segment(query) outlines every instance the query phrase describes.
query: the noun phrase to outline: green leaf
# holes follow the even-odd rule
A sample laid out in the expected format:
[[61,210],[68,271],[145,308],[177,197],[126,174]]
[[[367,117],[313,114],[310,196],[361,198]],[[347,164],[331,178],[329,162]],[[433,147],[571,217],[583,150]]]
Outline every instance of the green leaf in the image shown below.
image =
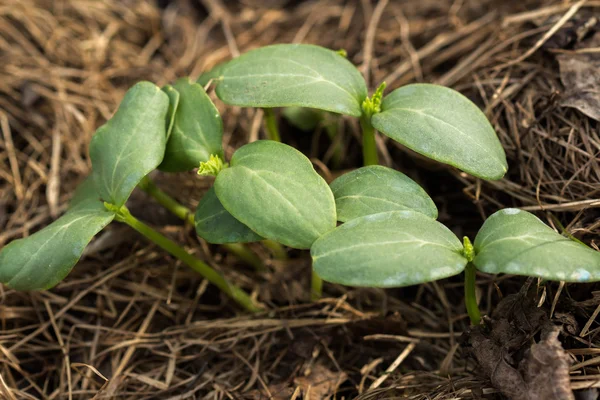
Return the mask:
[[305,132],[311,132],[315,130],[318,125],[323,119],[322,113],[317,110],[308,108],[300,107],[288,107],[283,110],[282,114],[287,121],[293,126]]
[[503,273],[539,277],[550,280],[577,282],[600,281],[600,253],[582,244],[576,242],[557,233],[532,214],[518,209],[510,208],[496,212],[487,219],[478,233],[474,245],[476,257],[473,262],[479,270],[489,273]]
[[218,97],[226,103],[239,106],[262,107],[282,107],[297,106],[315,108],[358,117],[362,114],[361,104],[367,95],[366,85],[360,73],[347,59],[335,52],[318,46],[302,44],[279,44],[253,50],[227,63],[222,72],[222,79],[218,84],[216,90]]
[[352,220],[319,238],[312,246],[311,251],[314,271],[326,281],[352,286],[371,287],[402,287],[432,281],[455,275],[463,271],[467,261],[461,254],[463,248],[459,239],[442,224],[423,214],[412,211],[393,211],[360,217]]
[[164,171],[173,172],[187,171],[198,167],[199,163],[208,160],[211,154],[222,154],[222,138],[223,130],[222,121],[218,111],[200,84],[191,82],[188,78],[177,80],[174,87],[179,94],[179,103],[176,113],[172,133],[168,141],[163,161],[159,168]]
[[200,201],[195,213],[195,225],[197,234],[208,242],[216,244],[255,242],[264,239],[249,228],[233,217],[222,205],[215,193],[214,188],[210,188]]
[[71,209],[64,215],[43,229],[28,237],[11,242],[0,251],[0,281],[12,288],[18,290],[36,290],[47,289],[57,284],[65,278],[80,258],[86,246],[96,234],[112,221],[115,214],[106,210],[97,193],[91,189],[91,179],[87,179],[79,188],[71,203]]
[[115,115],[104,125],[98,129],[90,144],[90,155],[93,167],[92,174],[101,199],[118,207],[124,205],[133,190],[144,176],[156,168],[161,162],[164,155],[166,143],[166,116],[169,105],[169,97],[154,84],[147,82],[140,82],[128,90]]
[[310,161],[301,153],[288,145],[271,141],[257,141],[242,147],[236,151],[230,162],[230,166],[219,173],[215,181],[215,191],[222,204],[234,217],[264,238],[271,239],[294,248],[308,249],[317,238],[335,227],[336,223],[335,203],[332,192],[323,178],[316,173]]
[[413,84],[398,88],[383,99],[382,112],[372,116],[372,124],[377,130],[418,153],[443,163],[451,165],[480,178],[494,180],[502,178],[507,170],[507,164],[504,151],[491,125],[481,110],[467,98],[452,89],[430,84]]
[[360,168],[336,178],[330,185],[336,201],[337,215],[339,221],[345,222],[355,218],[367,215],[390,211],[413,210],[424,214],[432,218],[437,218],[437,209],[433,201],[428,195],[418,184],[402,173],[386,167],[374,165]]
[[90,200],[95,200],[100,202],[100,197],[96,189],[95,183],[92,175],[88,175],[79,185],[76,189],[73,195],[69,204],[69,210],[74,208],[81,203]]
[[167,116],[167,123],[166,127],[167,141],[171,134],[175,119],[176,111],[178,107],[180,95],[174,87],[170,85],[166,85],[161,89],[169,96],[169,106]]

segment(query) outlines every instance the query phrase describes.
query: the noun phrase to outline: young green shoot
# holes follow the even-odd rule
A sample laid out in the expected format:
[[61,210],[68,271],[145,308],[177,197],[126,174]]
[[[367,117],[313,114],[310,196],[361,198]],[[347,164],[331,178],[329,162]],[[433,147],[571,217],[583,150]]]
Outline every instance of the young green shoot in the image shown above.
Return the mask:
[[363,162],[365,166],[379,164],[375,134],[375,130],[371,122],[373,115],[381,112],[381,104],[383,97],[383,93],[387,84],[384,81],[377,89],[371,98],[367,98],[363,101],[361,106],[362,110],[362,115],[360,120],[363,136]]
[[464,286],[465,306],[472,325],[475,326],[480,325],[481,317],[476,294],[476,268],[472,263],[475,256],[474,248],[469,238],[465,236],[463,239],[463,254],[468,263],[465,269],[465,281]]
[[548,280],[572,282],[588,282],[600,280],[600,253],[557,233],[530,213],[516,209],[501,210],[490,216],[483,225],[473,243],[467,238],[462,242],[449,230],[436,220],[437,212],[431,200],[415,183],[400,173],[380,166],[369,166],[343,175],[330,184],[336,199],[338,220],[345,223],[317,239],[311,247],[314,270],[326,281],[352,286],[375,287],[400,287],[428,282],[456,275],[465,271],[465,305],[472,324],[477,325],[481,319],[476,297],[476,270],[492,274],[503,273],[538,277]]
[[201,176],[211,176],[216,177],[219,173],[221,171],[229,166],[229,164],[224,162],[224,161],[219,155],[211,154],[208,161],[202,162],[200,163],[197,174]]

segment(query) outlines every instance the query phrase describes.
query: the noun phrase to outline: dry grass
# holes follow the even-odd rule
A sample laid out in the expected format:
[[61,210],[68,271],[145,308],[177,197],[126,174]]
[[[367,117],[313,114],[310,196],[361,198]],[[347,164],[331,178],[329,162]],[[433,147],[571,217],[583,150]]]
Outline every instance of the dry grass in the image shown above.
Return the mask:
[[[484,216],[505,205],[552,213],[574,234],[597,248],[600,244],[600,141],[597,122],[559,104],[562,88],[554,55],[547,50],[579,20],[600,9],[600,2],[588,0],[572,19],[560,24],[572,5],[562,1],[434,0],[403,1],[329,0],[306,1],[294,6],[283,0],[243,0],[238,3],[213,0],[172,2],[165,10],[142,0],[0,0],[0,245],[38,230],[62,211],[74,187],[90,169],[86,147],[96,127],[109,118],[126,89],[140,78],[163,84],[181,76],[194,75],[249,48],[277,42],[308,42],[345,50],[366,75],[372,88],[385,79],[391,88],[413,81],[432,81],[455,87],[479,103],[493,122],[509,157],[510,173],[499,182],[483,182],[425,160],[381,138],[379,145],[385,164],[407,171],[433,194],[445,222],[459,233],[472,234]],[[309,263],[306,253],[294,252],[287,266],[270,259],[270,272],[259,276],[216,247],[199,242],[191,231],[156,210],[148,199],[140,195],[132,208],[158,226],[269,305],[271,311],[255,317],[241,316],[215,289],[157,249],[115,225],[93,245],[68,279],[49,292],[20,293],[3,288],[0,307],[0,398],[86,399],[289,398],[320,398],[336,392],[336,398],[379,398],[448,399],[498,396],[458,340],[467,327],[460,278],[401,290],[356,290],[326,285],[327,300],[305,305]],[[600,296],[597,285],[539,285],[536,297],[564,330],[560,340],[573,359],[572,388],[600,387]],[[262,135],[260,111],[219,107],[224,111],[227,151]],[[185,173],[172,177],[158,176],[161,185],[192,207],[209,183]],[[522,282],[519,278],[479,276],[483,308],[489,312],[503,293],[517,293]],[[340,120],[346,168],[357,167],[360,157],[356,121]],[[327,153],[322,141],[287,135],[283,137],[316,157]],[[265,250],[257,245],[254,249],[267,259]]]

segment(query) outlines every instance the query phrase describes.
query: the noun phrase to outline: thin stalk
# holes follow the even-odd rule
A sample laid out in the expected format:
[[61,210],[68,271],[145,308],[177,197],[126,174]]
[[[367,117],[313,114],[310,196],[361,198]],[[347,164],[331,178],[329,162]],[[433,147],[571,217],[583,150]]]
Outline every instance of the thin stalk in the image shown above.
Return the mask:
[[[159,188],[156,185],[151,179],[145,177],[139,186],[143,190],[156,200],[160,204],[173,214],[193,226],[195,225],[194,214],[190,209],[182,205]],[[251,265],[259,272],[266,271],[267,268],[261,259],[245,245],[240,243],[222,244],[227,251]],[[281,251],[285,253],[285,250],[277,243]]]
[[378,165],[379,162],[376,143],[375,136],[375,130],[370,121],[370,117],[364,116],[360,118],[360,122],[362,131],[363,143],[363,162],[365,166],[372,165]]
[[192,211],[178,202],[160,189],[156,185],[147,175],[139,185],[140,188],[156,200],[160,204],[177,217],[189,223],[194,227],[194,215]]
[[267,134],[269,139],[277,142],[281,142],[280,134],[278,128],[276,119],[275,114],[271,108],[264,108],[265,122]]
[[323,282],[320,276],[312,269],[311,282],[311,301],[315,301],[319,300],[322,296],[322,290]]
[[337,121],[331,121],[325,124],[325,129],[330,139],[335,146],[333,150],[332,161],[332,165],[334,169],[338,169],[341,164],[343,156],[342,152],[343,150],[343,146],[342,142],[338,136]]
[[264,239],[261,243],[268,249],[272,252],[275,259],[283,261],[287,260],[287,253],[284,247],[279,243],[275,241],[268,239]]
[[259,256],[252,251],[245,245],[242,243],[226,243],[221,245],[229,252],[235,255],[235,256],[253,266],[257,272],[264,272],[268,270],[267,268]]
[[469,262],[466,267],[465,272],[465,305],[472,325],[475,326],[479,325],[481,320],[481,316],[476,297],[476,269],[472,262]]
[[118,216],[118,221],[123,222],[166,251],[186,264],[197,272],[210,282],[216,286],[245,309],[251,312],[256,312],[262,310],[254,304],[254,303],[247,293],[239,287],[228,282],[222,275],[205,263],[190,254],[183,248],[174,242],[134,217],[125,208]]

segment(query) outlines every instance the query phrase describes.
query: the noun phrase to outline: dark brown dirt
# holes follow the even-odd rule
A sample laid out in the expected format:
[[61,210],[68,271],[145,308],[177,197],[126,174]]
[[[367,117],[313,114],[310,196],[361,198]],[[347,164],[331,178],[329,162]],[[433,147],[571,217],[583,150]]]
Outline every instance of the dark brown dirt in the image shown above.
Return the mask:
[[[597,47],[585,44],[596,32],[600,2],[469,0],[319,0],[298,2],[281,0],[202,0],[160,1],[0,0],[0,245],[35,232],[63,211],[73,189],[89,171],[88,144],[94,130],[110,116],[127,88],[141,78],[163,84],[185,75],[195,76],[214,65],[253,47],[280,42],[307,42],[344,50],[366,76],[371,89],[385,79],[390,89],[415,81],[437,82],[458,89],[480,105],[495,126],[509,158],[509,174],[499,182],[484,182],[424,159],[380,136],[379,143],[383,163],[408,173],[431,193],[439,207],[441,220],[459,235],[472,235],[485,217],[501,207],[516,206],[535,212],[550,223],[560,222],[571,233],[597,249],[600,244],[600,139],[597,120],[568,105],[576,87],[564,87],[559,67],[569,56],[597,60]],[[469,329],[459,278],[397,290],[352,289],[326,284],[324,300],[310,304],[307,299],[310,260],[306,252],[290,251],[290,262],[277,262],[261,244],[251,247],[270,264],[268,273],[258,274],[219,247],[208,245],[140,193],[133,199],[132,209],[256,296],[270,310],[258,316],[246,316],[197,275],[116,223],[97,240],[68,278],[50,292],[20,293],[2,287],[0,302],[0,399],[129,399],[406,398],[417,399],[502,398],[501,392],[514,398],[559,398],[596,399],[600,385],[600,285],[530,282],[516,307],[505,307],[521,291],[524,280],[518,277],[478,275],[482,310],[491,318],[461,346],[460,337]],[[260,111],[227,107],[217,102],[224,116],[226,153],[263,135]],[[337,175],[326,158],[331,144],[323,134],[303,134],[287,128],[282,132],[283,140],[304,150],[327,177]],[[192,174],[158,175],[158,185],[192,208],[210,184]],[[338,123],[344,149],[343,169],[356,168],[361,161],[357,121],[343,118]],[[517,381],[499,380],[499,366]],[[518,395],[508,390],[523,387]]]

